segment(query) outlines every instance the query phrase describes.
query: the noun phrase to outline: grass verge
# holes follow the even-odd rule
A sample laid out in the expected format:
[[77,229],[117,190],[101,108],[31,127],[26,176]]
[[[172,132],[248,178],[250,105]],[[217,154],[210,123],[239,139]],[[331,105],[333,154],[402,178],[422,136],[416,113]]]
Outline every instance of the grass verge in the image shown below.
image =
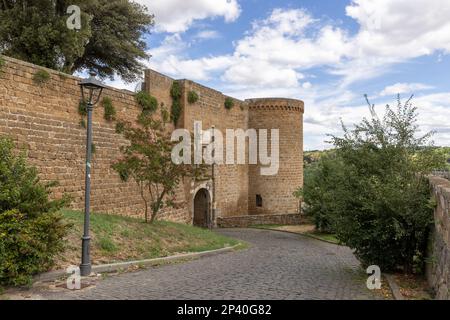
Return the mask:
[[[92,263],[96,265],[124,261],[158,258],[184,253],[197,252],[219,249],[240,244],[238,240],[223,236],[211,231],[183,224],[163,221],[157,221],[153,224],[146,224],[141,220],[135,218],[101,214],[92,214],[90,227],[91,233],[91,255]],[[63,212],[66,222],[73,224],[67,239],[67,246],[65,252],[59,256],[53,269],[59,269],[79,264],[81,257],[81,240],[84,218],[81,212],[65,210]]]

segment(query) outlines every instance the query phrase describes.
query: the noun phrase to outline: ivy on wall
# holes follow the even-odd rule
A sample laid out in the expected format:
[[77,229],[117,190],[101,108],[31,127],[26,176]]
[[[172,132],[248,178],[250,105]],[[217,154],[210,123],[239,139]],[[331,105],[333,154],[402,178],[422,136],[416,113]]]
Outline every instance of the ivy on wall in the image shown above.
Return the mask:
[[178,81],[174,81],[172,85],[170,92],[171,97],[173,101],[172,103],[171,112],[171,120],[173,121],[174,125],[176,125],[181,116],[182,110],[181,98],[182,96],[182,91],[180,83]]
[[46,83],[50,81],[51,77],[49,73],[45,70],[39,70],[34,74],[32,80],[33,78],[34,83],[35,83],[38,85],[43,85]]
[[112,121],[115,120],[116,112],[116,110],[112,102],[112,99],[109,97],[104,97],[102,100],[102,105],[104,109],[104,119],[108,121]]
[[152,96],[148,93],[144,91],[139,91],[135,96],[136,101],[142,109],[142,112],[146,114],[154,113],[157,110],[158,106],[158,100],[154,97]]
[[228,97],[225,100],[224,107],[225,105],[225,108],[229,110],[233,108],[234,106],[234,102],[232,98]]
[[1,74],[2,70],[6,63],[4,59],[0,56],[0,72]]
[[190,104],[194,104],[195,103],[199,100],[199,96],[197,92],[193,91],[189,91],[188,96],[188,101]]

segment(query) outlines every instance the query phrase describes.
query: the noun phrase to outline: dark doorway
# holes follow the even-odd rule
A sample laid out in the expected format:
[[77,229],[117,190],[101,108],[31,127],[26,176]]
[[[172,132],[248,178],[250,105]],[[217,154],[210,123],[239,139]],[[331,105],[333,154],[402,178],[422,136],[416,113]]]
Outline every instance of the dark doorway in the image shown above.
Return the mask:
[[196,194],[194,200],[194,226],[202,227],[203,228],[207,228],[210,214],[210,199],[209,192],[205,189],[200,189]]

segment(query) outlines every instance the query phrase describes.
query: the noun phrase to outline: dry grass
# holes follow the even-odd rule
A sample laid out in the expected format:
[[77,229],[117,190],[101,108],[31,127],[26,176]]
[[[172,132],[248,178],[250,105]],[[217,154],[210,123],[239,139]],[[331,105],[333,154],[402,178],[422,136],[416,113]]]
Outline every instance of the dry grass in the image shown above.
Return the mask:
[[[222,236],[210,231],[182,224],[158,221],[151,225],[145,223],[139,219],[112,215],[95,214],[91,215],[91,255],[92,263],[97,265],[122,261],[148,259],[173,255],[183,253],[204,251],[217,249],[238,244],[237,240]],[[67,247],[64,253],[58,257],[54,269],[59,269],[79,264],[81,257],[81,240],[83,224],[83,214],[75,211],[63,211],[66,220],[74,225],[67,238]]]

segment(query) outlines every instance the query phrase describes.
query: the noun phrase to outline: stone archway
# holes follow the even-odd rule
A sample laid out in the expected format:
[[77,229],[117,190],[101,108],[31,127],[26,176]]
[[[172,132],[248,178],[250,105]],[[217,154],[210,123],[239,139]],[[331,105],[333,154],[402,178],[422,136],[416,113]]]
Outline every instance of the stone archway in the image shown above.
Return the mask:
[[194,197],[193,224],[198,227],[207,228],[209,223],[210,217],[210,207],[211,201],[208,189],[203,188],[198,190]]

